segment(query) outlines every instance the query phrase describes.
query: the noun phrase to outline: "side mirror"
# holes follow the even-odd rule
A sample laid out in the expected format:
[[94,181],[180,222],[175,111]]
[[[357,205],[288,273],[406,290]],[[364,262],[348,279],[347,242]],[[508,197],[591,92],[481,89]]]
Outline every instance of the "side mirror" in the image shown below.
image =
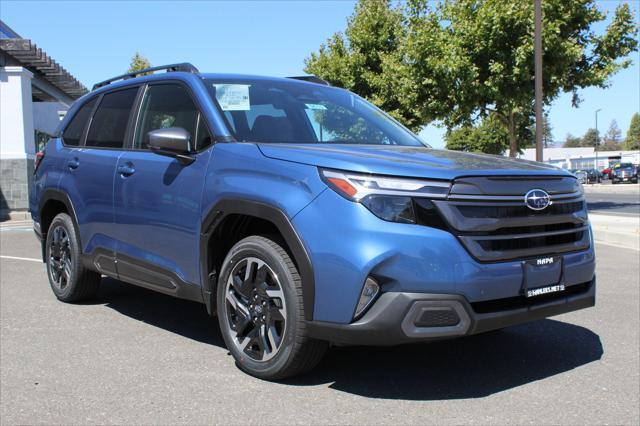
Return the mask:
[[191,148],[191,136],[189,132],[183,128],[177,127],[164,128],[153,130],[146,134],[148,145],[152,151],[162,155],[166,155],[173,156],[182,161],[192,162],[194,159],[190,156]]

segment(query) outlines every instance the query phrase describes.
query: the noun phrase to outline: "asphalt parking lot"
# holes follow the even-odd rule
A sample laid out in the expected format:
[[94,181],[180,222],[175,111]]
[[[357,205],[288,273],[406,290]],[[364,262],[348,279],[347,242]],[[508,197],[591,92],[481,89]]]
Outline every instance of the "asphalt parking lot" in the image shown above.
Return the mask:
[[57,301],[50,290],[42,263],[30,260],[38,257],[38,244],[28,224],[13,223],[0,229],[0,379],[0,424],[129,424],[133,423],[192,424],[214,423],[235,424],[486,424],[490,423],[545,424],[639,424],[640,344],[639,252],[598,244],[598,294],[597,307],[488,334],[438,343],[390,348],[332,348],[318,369],[308,376],[282,383],[268,383],[250,377],[238,371],[224,346],[215,320],[208,318],[203,307],[105,278],[98,299],[85,305],[67,305]]
[[585,193],[589,210],[591,213],[611,215],[628,216],[640,217],[640,185],[627,183],[614,185],[609,182],[596,185],[585,185]]

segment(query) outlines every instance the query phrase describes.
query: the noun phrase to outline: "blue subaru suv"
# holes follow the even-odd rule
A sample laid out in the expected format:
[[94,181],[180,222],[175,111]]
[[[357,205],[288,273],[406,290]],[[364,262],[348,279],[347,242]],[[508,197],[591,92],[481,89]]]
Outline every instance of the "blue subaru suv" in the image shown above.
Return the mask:
[[316,77],[275,78],[199,73],[191,64],[176,64],[117,77],[98,84],[71,107],[57,134],[38,155],[30,207],[52,291],[63,302],[78,302],[96,295],[102,275],[174,296],[203,303],[210,314],[217,316],[224,341],[240,369],[263,379],[280,379],[302,373],[316,365],[330,345],[392,345],[471,335],[595,305],[594,247],[582,187],[573,175],[543,164],[490,156],[431,149],[387,114],[351,92],[331,86]]

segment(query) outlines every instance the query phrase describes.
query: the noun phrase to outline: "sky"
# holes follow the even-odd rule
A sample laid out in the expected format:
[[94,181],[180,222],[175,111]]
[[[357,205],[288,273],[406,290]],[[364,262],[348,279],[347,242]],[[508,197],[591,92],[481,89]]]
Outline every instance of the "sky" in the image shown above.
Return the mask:
[[[197,1],[184,2],[154,1],[127,2],[123,1],[32,1],[0,0],[0,18],[23,38],[29,38],[89,88],[96,82],[125,72],[134,53],[138,51],[155,65],[183,62],[191,62],[202,71],[284,76],[303,75],[304,60],[335,32],[344,30],[347,19],[353,11],[355,1]],[[548,108],[554,139],[562,142],[568,133],[579,136],[595,125],[595,110],[601,109],[598,115],[598,129],[604,133],[613,119],[625,135],[632,115],[640,110],[640,57],[637,51],[633,56],[634,65],[611,78],[609,89],[588,88],[579,92],[583,101],[578,109],[571,107],[571,94],[560,95]],[[443,147],[444,129],[430,125],[419,135],[434,147]],[[600,9],[613,11],[620,2],[616,0],[598,1]],[[632,6],[640,23],[640,1],[631,0]],[[593,27],[596,32],[604,31],[606,22]]]

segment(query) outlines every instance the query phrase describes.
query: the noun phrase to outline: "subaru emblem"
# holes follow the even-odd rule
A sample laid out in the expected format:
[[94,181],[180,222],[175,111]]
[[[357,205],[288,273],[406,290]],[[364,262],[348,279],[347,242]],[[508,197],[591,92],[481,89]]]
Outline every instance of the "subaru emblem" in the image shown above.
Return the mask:
[[525,203],[530,209],[538,211],[538,210],[542,210],[549,206],[551,202],[549,194],[545,191],[540,189],[532,189],[526,193],[524,199]]

